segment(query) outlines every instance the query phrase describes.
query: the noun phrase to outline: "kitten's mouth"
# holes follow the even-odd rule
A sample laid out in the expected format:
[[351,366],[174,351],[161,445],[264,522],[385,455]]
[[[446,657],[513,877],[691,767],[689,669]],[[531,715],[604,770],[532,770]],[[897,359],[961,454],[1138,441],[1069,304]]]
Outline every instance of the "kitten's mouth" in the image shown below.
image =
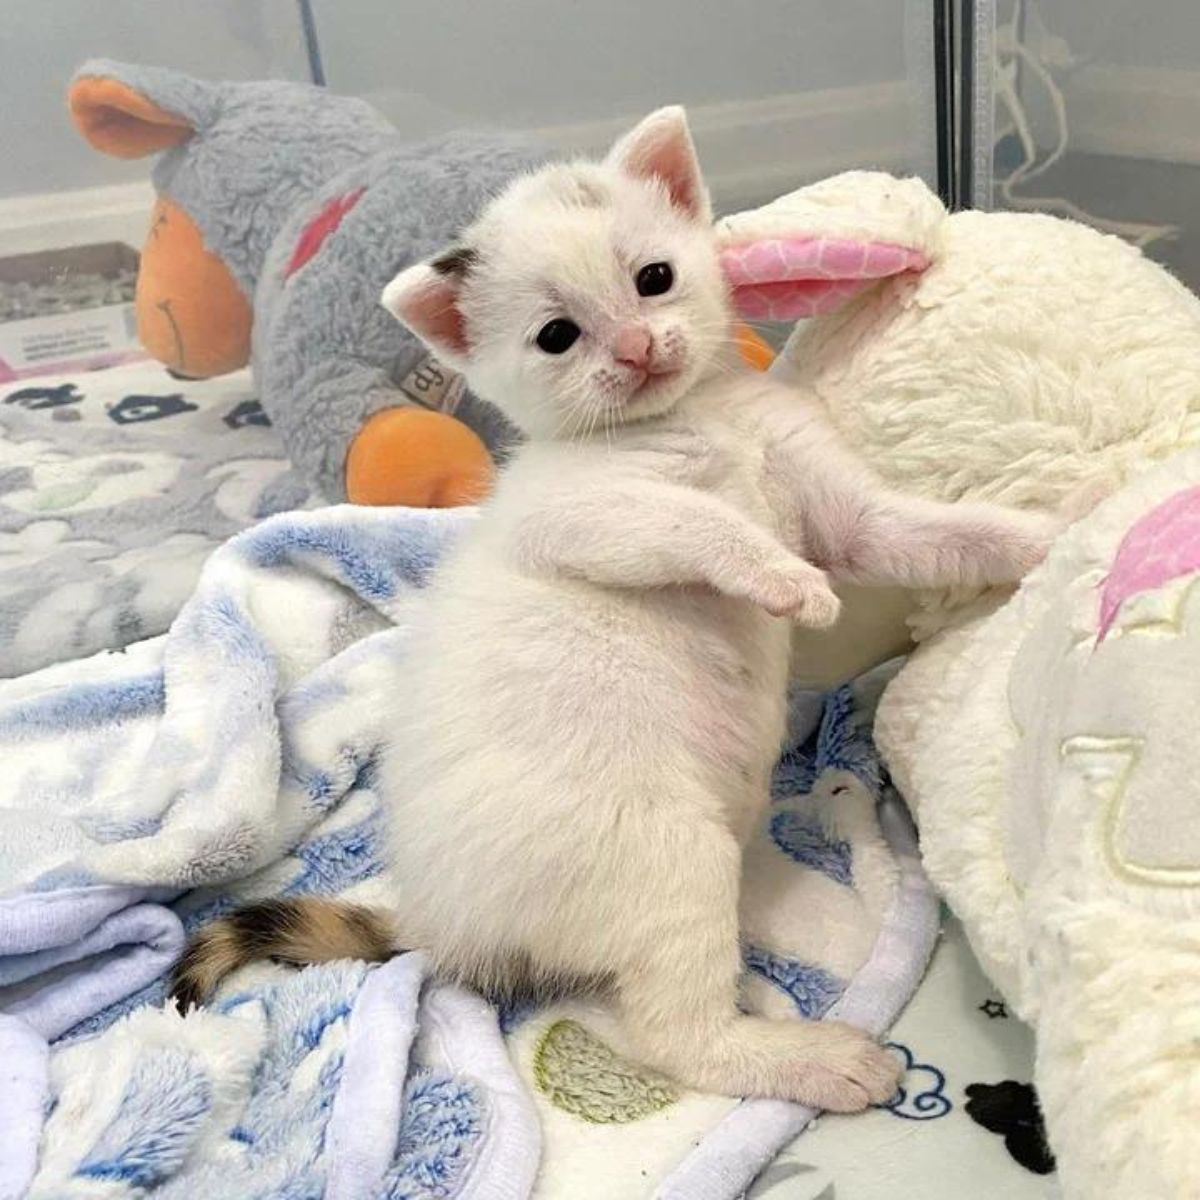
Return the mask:
[[668,409],[676,398],[680,383],[686,373],[686,365],[677,363],[669,368],[649,369],[642,368],[629,372],[624,391],[608,400],[610,408],[618,414],[624,414],[622,419],[635,420]]
[[649,392],[657,390],[669,384],[678,378],[682,369],[677,367],[656,370],[652,369],[639,371],[639,377],[634,384],[631,394],[631,398],[641,396]]

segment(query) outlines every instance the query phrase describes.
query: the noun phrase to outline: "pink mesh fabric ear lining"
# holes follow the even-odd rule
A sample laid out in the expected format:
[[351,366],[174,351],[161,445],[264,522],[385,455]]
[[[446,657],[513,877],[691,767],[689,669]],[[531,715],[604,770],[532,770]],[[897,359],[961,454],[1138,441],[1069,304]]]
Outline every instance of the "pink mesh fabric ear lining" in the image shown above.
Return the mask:
[[909,271],[923,270],[929,263],[924,253],[897,244],[819,237],[765,239],[727,248],[721,252],[722,267],[733,290],[734,305],[741,316],[757,319],[786,321],[810,317],[836,309],[876,280]]

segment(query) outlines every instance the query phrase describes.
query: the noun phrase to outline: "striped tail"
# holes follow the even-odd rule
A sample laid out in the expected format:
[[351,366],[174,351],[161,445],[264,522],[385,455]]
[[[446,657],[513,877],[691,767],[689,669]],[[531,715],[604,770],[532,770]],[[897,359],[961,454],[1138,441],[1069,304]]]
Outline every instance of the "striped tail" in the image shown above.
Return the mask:
[[358,959],[377,962],[389,960],[396,951],[392,932],[383,916],[362,906],[334,900],[307,897],[264,901],[248,904],[208,925],[194,937],[171,975],[170,992],[180,1013],[204,1002],[229,973],[256,960],[273,959],[297,966],[343,959]]

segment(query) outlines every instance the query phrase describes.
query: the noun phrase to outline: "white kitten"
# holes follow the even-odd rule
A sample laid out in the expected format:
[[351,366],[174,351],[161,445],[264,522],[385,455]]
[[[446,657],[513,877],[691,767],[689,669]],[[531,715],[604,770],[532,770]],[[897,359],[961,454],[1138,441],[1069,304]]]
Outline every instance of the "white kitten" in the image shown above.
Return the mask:
[[1013,580],[1042,556],[1051,528],[1041,519],[982,506],[942,506],[889,494],[850,458],[804,397],[738,365],[704,188],[681,109],[663,109],[636,127],[602,164],[553,165],[518,181],[490,205],[452,253],[404,272],[385,291],[385,304],[480,393],[503,407],[531,434],[475,525],[432,582],[422,630],[393,698],[395,741],[383,757],[379,785],[392,814],[391,853],[396,892],[390,928],[364,909],[317,900],[256,904],[202,934],[181,966],[176,991],[186,1000],[205,994],[225,971],[264,952],[299,962],[344,955],[387,956],[393,945],[426,948],[442,973],[488,986],[510,986],[516,978],[588,980],[611,984],[633,1052],[684,1083],[712,1092],[779,1097],[840,1111],[887,1100],[897,1080],[896,1061],[860,1032],[840,1024],[769,1020],[738,1012],[739,936],[737,917],[743,841],[765,816],[770,775],[784,735],[789,618],[816,626],[831,624],[839,607],[825,576],[920,586]]

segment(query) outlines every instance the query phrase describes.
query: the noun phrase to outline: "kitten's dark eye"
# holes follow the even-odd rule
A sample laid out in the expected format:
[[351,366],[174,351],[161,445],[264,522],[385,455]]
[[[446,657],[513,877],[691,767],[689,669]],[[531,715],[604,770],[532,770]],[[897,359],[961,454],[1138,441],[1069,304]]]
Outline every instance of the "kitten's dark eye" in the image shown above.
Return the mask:
[[665,293],[670,290],[674,280],[673,271],[670,265],[665,262],[655,262],[645,266],[637,273],[636,284],[638,294],[644,297],[657,296]]
[[580,328],[573,322],[564,318],[549,321],[537,334],[536,343],[540,349],[549,354],[558,355],[565,353],[575,342],[581,334]]

